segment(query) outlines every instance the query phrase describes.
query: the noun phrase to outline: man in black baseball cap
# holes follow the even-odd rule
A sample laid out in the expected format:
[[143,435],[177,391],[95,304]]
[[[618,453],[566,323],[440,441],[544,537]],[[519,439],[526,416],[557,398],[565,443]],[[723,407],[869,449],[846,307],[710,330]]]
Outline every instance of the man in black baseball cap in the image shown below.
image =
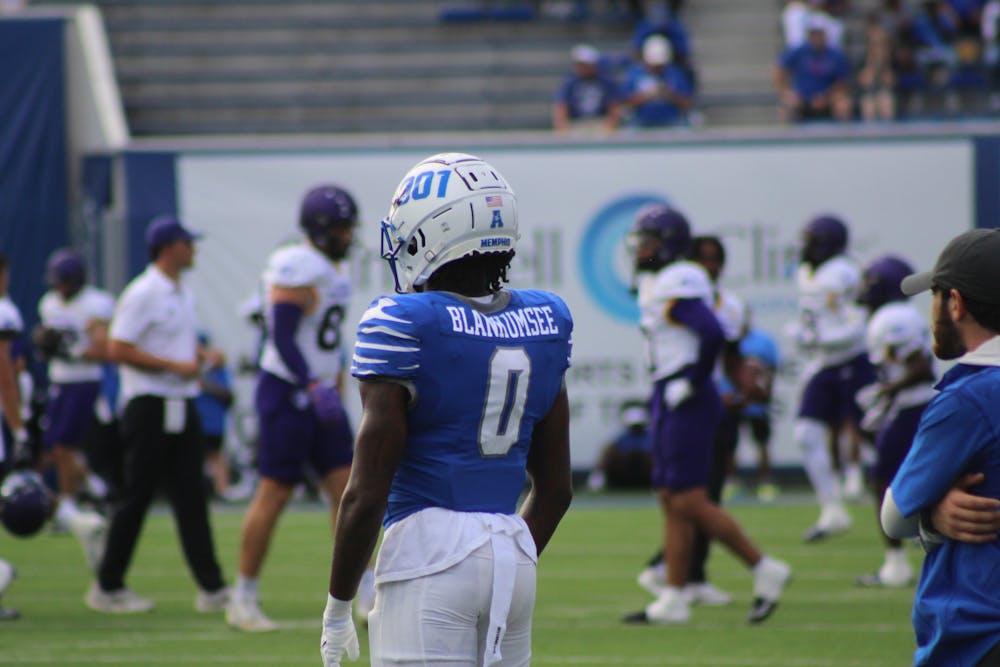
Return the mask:
[[[967,231],[952,239],[941,252],[932,270],[911,275],[903,279],[900,287],[905,295],[913,295],[930,289],[936,294],[932,309],[932,329],[935,355],[944,360],[957,358],[983,341],[985,335],[988,339],[1000,332],[1000,240],[1000,228],[985,228]],[[968,335],[962,337],[960,328]]]
[[990,304],[1000,304],[1000,228],[985,228],[971,230],[959,235],[949,242],[939,256],[933,270],[909,276],[902,281],[902,291],[907,295],[913,295],[932,288],[957,289],[965,298]]
[[1000,386],[1000,229],[977,229],[962,233],[945,246],[932,271],[909,276],[900,283],[903,293],[910,295],[930,289],[933,294],[931,313],[934,353],[938,358],[958,361],[935,386],[940,391],[926,407],[910,450],[885,495],[881,509],[881,524],[887,536],[899,539],[912,536],[935,537],[930,528],[941,531],[926,555],[912,615],[917,643],[914,664],[957,664],[983,666],[1000,664],[1000,598],[993,593],[1000,589],[1000,552],[995,543],[1000,526]]

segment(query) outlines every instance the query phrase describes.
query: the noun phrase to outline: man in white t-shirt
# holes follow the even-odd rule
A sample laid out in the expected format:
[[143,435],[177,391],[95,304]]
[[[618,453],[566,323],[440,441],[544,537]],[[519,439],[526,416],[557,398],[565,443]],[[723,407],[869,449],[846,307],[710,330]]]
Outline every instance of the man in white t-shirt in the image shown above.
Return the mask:
[[217,353],[197,346],[198,327],[193,295],[182,279],[182,273],[193,265],[195,236],[174,217],[169,215],[156,218],[147,227],[146,241],[150,265],[124,289],[115,310],[109,336],[109,357],[121,365],[121,430],[125,448],[124,487],[109,528],[106,548],[94,584],[86,597],[87,606],[100,612],[131,613],[149,611],[155,604],[126,588],[124,579],[155,492],[165,481],[187,563],[200,588],[195,604],[197,611],[224,611],[229,597],[215,553],[202,472],[203,460],[198,419],[194,404],[201,365]]

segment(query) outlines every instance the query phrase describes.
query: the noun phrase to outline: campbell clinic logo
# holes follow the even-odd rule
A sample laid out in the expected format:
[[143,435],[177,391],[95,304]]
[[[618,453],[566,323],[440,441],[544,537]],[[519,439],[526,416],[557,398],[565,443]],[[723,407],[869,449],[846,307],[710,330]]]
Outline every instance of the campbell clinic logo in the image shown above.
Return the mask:
[[600,308],[616,319],[631,324],[638,322],[639,313],[635,298],[631,292],[631,285],[633,273],[632,263],[625,246],[626,236],[634,221],[636,213],[646,205],[669,203],[662,195],[638,194],[621,197],[604,206],[591,218],[584,232],[579,250],[579,268],[581,280],[590,296]]

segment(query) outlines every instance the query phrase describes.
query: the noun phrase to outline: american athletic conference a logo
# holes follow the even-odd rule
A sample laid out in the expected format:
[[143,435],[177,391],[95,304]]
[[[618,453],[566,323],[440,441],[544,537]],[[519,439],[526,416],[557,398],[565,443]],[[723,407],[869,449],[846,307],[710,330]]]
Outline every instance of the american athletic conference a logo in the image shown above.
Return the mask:
[[668,204],[668,200],[660,194],[636,194],[618,198],[605,205],[593,215],[586,227],[580,244],[578,265],[582,282],[590,296],[600,308],[614,318],[630,324],[636,323],[640,317],[635,298],[631,292],[632,269],[631,262],[625,249],[625,239],[638,211],[648,204]]

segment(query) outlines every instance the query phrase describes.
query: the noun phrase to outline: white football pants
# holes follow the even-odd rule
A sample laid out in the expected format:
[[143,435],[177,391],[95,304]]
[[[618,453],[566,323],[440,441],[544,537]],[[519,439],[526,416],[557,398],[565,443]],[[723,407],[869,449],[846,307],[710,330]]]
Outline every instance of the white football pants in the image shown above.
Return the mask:
[[[492,654],[491,665],[502,667],[529,666],[531,654],[531,623],[536,591],[536,564],[519,550],[511,537],[498,534],[457,564],[441,572],[409,580],[377,584],[375,606],[369,617],[369,634],[372,667],[431,667],[441,665],[449,667],[483,667],[485,654]],[[503,611],[509,594],[509,611]],[[498,594],[494,600],[495,578]]]

